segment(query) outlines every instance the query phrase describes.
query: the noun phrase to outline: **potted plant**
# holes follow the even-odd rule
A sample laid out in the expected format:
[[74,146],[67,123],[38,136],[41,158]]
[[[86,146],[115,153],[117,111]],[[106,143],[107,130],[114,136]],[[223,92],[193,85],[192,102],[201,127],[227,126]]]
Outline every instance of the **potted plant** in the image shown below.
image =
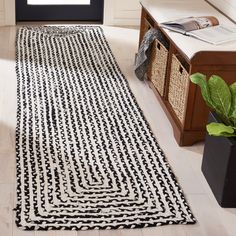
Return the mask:
[[190,80],[195,84],[200,85],[202,96],[203,98],[212,111],[209,116],[209,123],[206,128],[208,132],[205,143],[202,165],[202,171],[218,202],[223,207],[236,207],[236,82],[228,86],[222,78],[216,75],[212,75],[208,80],[204,74],[197,73],[190,76]]

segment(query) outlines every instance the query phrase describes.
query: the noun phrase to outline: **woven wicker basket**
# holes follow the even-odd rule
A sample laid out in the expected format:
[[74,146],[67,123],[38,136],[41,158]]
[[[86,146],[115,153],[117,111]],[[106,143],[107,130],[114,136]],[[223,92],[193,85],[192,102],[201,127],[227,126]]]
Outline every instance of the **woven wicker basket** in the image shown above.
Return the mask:
[[173,109],[181,123],[184,123],[186,105],[188,93],[189,75],[189,74],[175,55],[172,56],[171,71],[169,85],[168,100]]
[[162,97],[164,94],[165,82],[166,74],[166,70],[168,54],[168,50],[156,39],[153,44],[152,49],[147,75],[149,80],[150,79],[157,90]]

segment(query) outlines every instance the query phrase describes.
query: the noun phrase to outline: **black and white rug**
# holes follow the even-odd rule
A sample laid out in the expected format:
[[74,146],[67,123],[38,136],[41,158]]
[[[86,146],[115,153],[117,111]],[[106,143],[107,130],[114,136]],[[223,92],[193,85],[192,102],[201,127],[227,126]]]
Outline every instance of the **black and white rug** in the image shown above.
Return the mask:
[[100,27],[57,27],[24,27],[19,30],[17,36],[17,60],[16,64],[17,78],[17,117],[16,140],[17,175],[17,192],[16,223],[18,227],[27,230],[42,230],[59,229],[74,230],[132,228],[163,225],[164,224],[193,224],[195,220],[171,169],[131,91],[114,58],[108,44]]

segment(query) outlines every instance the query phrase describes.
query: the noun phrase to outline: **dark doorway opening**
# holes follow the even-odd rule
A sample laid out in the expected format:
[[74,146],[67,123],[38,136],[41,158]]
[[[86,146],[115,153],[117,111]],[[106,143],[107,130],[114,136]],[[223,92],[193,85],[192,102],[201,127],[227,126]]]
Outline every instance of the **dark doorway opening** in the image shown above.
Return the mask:
[[87,21],[99,23],[103,23],[103,16],[104,0],[16,0],[16,20],[19,21]]

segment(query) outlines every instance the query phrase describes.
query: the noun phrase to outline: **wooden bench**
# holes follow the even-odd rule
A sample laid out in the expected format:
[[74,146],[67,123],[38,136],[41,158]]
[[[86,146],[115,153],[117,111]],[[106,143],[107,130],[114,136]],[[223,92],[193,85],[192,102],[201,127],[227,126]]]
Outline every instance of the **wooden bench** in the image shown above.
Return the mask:
[[[196,72],[200,72],[208,76],[215,74],[222,76],[226,82],[230,84],[236,81],[236,41],[216,46],[204,42],[197,39],[163,29],[159,27],[159,23],[184,17],[211,15],[216,16],[221,24],[232,27],[236,27],[234,23],[220,12],[204,0],[178,0],[174,1],[166,0],[141,0],[142,10],[140,33],[140,43],[144,35],[151,26],[161,30],[169,46],[167,50],[158,40],[153,44],[151,61],[149,66],[148,75],[149,83],[171,123],[176,141],[180,146],[185,145],[190,145],[205,138],[205,128],[207,121],[209,111],[204,102],[199,88],[190,82],[189,75]],[[157,61],[161,58],[162,63]]]

